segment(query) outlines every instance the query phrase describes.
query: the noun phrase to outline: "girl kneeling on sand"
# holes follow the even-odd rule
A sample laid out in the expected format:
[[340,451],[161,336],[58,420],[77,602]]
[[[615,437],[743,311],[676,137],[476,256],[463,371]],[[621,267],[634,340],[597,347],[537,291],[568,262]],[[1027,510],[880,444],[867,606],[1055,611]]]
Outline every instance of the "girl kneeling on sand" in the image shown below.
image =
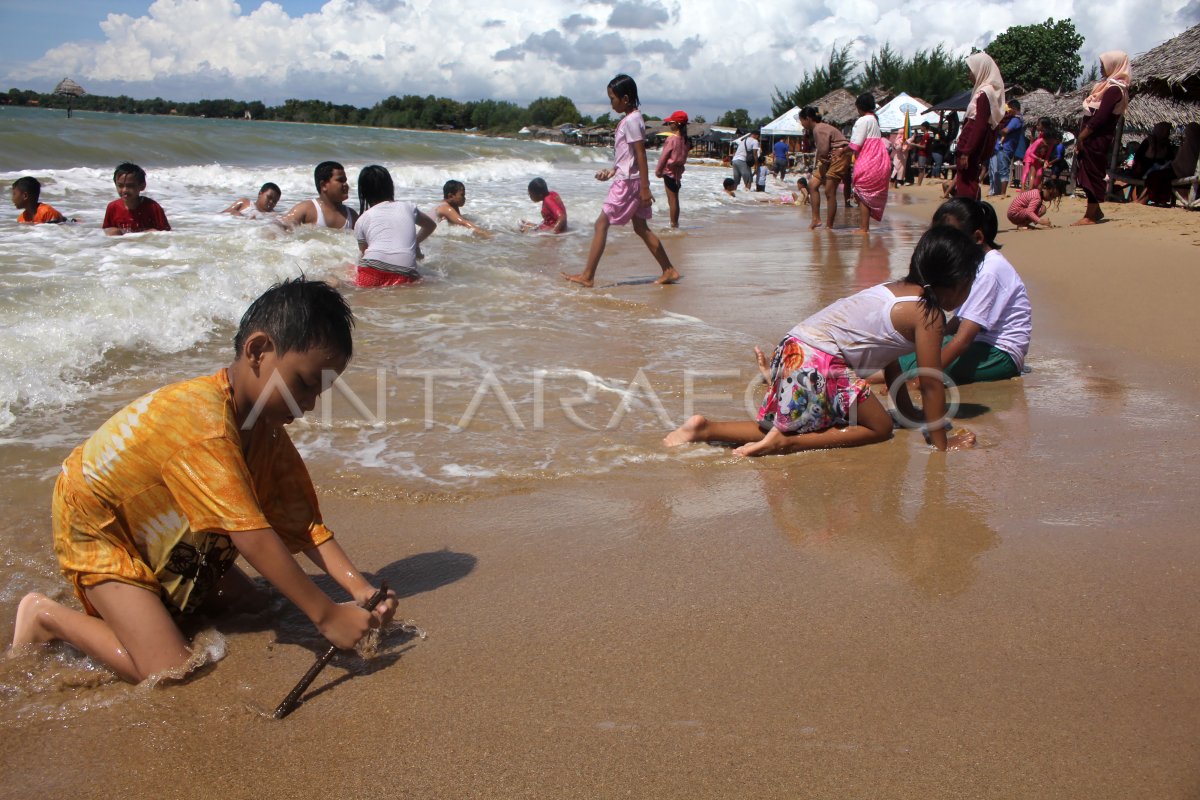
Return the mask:
[[795,326],[779,344],[769,367],[769,386],[756,421],[713,422],[697,414],[663,440],[666,446],[702,441],[739,443],[735,455],[753,456],[822,448],[856,446],[884,441],[892,436],[893,419],[860,376],[883,368],[889,386],[896,386],[896,408],[905,419],[917,418],[898,364],[899,357],[915,350],[921,371],[920,382],[928,438],[939,451],[973,446],[975,435],[966,430],[948,438],[945,428],[945,390],[941,376],[941,347],[946,323],[945,312],[956,308],[966,299],[983,257],[983,250],[967,235],[951,227],[935,227],[924,233],[913,254],[908,275],[902,280],[878,285],[838,301]]

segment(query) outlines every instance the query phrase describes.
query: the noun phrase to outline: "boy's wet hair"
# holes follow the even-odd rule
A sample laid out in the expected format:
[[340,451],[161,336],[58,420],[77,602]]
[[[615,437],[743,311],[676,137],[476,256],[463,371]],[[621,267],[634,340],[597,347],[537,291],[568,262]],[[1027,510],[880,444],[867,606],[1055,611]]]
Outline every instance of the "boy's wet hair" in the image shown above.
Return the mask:
[[809,184],[808,183],[808,179],[805,177],[799,177],[797,180],[797,185],[803,187],[807,189]]
[[263,184],[260,189],[259,194],[269,191],[274,191],[282,197],[282,192],[279,186],[271,181]]
[[331,161],[325,161],[318,164],[314,170],[314,179],[316,188],[319,194],[322,184],[331,180],[335,171],[340,170],[344,171],[343,165],[337,162]]
[[378,203],[394,200],[394,184],[389,172],[385,167],[378,165],[369,165],[361,170],[358,177],[358,190],[360,202],[360,214]]
[[304,352],[319,347],[327,348],[349,359],[352,355],[353,312],[340,292],[325,282],[300,276],[274,285],[253,302],[244,314],[234,339],[235,357],[240,358],[246,341],[253,333],[262,332],[269,336],[280,356],[292,351]]
[[627,98],[634,108],[638,108],[640,104],[637,85],[634,79],[628,75],[624,74],[618,74],[609,82],[607,88],[618,98]]
[[946,224],[937,224],[930,228],[919,240],[911,258],[909,271],[903,280],[921,287],[920,304],[924,313],[930,314],[943,311],[934,290],[940,288],[951,289],[970,285],[974,280],[984,256],[984,251],[973,238],[956,227]]
[[723,181],[723,187],[727,190],[735,188],[736,184],[735,180],[731,178],[725,178]]
[[868,113],[874,112],[877,106],[877,101],[872,93],[868,92],[859,95],[855,101],[855,105],[858,110]]
[[460,191],[465,189],[465,185],[463,182],[452,179],[445,182],[443,186],[443,198],[446,199]]
[[31,176],[23,176],[13,182],[12,187],[28,195],[33,203],[37,203],[40,198],[41,184],[37,179]]
[[822,122],[823,117],[815,106],[805,106],[799,113],[799,118],[803,120],[806,119],[811,120],[817,123]]
[[129,162],[123,162],[117,166],[114,171],[113,178],[114,184],[121,175],[134,175],[138,181],[140,185],[146,185],[146,172],[139,166]]
[[544,198],[549,192],[548,186],[545,180],[540,177],[532,179],[528,185],[528,192],[533,195]]

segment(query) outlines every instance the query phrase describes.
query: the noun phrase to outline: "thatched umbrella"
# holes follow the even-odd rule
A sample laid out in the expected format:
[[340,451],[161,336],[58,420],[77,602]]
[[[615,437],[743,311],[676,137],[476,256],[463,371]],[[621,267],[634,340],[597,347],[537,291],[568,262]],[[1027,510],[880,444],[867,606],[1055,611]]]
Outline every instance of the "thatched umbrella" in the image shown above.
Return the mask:
[[53,94],[65,96],[67,100],[68,117],[71,117],[73,100],[88,93],[77,83],[68,77],[65,77],[54,89]]

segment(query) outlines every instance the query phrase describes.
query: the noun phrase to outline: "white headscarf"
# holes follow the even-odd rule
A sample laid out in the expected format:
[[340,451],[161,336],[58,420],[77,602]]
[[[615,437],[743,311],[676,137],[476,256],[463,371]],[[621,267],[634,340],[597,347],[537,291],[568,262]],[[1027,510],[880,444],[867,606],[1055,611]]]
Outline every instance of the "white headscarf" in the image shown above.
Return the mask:
[[1118,115],[1123,114],[1128,104],[1131,75],[1131,69],[1128,56],[1124,51],[1107,51],[1099,56],[1105,77],[1095,84],[1090,94],[1083,102],[1084,107],[1089,115],[1099,109],[1103,95],[1110,87],[1115,86],[1121,90],[1122,98],[1113,109],[1113,113]]
[[992,58],[985,52],[980,51],[969,56],[966,62],[974,82],[974,87],[966,114],[968,120],[976,115],[976,100],[981,93],[986,96],[990,106],[989,127],[996,129],[1004,115],[1006,103],[1004,83],[999,69]]

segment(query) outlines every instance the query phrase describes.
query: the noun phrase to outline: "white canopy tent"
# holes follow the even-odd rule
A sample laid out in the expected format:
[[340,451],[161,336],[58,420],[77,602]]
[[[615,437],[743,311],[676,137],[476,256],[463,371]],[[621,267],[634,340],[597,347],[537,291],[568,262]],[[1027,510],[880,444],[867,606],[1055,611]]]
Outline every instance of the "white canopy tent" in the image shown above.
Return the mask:
[[883,131],[893,131],[902,128],[904,123],[905,113],[908,112],[911,126],[916,126],[926,121],[935,126],[939,120],[939,116],[937,112],[928,113],[929,106],[906,93],[902,92],[876,111],[880,126]]
[[801,126],[798,117],[800,109],[797,105],[760,129],[760,134],[768,136],[802,136],[805,132]]

